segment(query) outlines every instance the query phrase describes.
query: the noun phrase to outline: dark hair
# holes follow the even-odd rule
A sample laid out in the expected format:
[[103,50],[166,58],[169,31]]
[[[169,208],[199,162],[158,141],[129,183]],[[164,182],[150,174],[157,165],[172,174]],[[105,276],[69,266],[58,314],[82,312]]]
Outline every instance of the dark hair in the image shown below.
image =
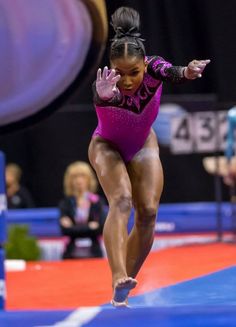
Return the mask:
[[111,24],[115,32],[115,36],[112,40],[110,51],[110,60],[117,58],[123,57],[125,52],[125,44],[127,44],[127,55],[134,56],[141,58],[145,58],[145,48],[143,42],[144,40],[140,38],[140,18],[139,13],[135,10],[131,8],[127,7],[120,7],[115,11],[111,17]]

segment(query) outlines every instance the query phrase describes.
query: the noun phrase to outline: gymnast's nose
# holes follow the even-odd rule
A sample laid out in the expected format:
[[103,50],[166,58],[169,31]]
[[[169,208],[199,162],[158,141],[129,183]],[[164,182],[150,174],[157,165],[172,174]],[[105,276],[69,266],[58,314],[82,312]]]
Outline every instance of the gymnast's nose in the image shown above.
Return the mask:
[[123,87],[126,89],[128,89],[132,88],[132,82],[130,77],[128,76],[124,76],[123,81]]

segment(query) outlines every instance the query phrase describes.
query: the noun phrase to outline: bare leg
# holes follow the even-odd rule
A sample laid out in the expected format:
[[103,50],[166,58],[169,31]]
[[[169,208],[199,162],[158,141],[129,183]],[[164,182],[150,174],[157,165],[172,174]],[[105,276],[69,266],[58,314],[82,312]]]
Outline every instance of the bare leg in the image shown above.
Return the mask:
[[135,156],[129,164],[128,169],[132,185],[135,210],[135,224],[128,238],[127,253],[127,264],[126,264],[128,276],[135,278],[143,263],[151,249],[154,237],[156,216],[158,206],[163,187],[163,173],[161,163],[159,157],[158,145],[154,132],[151,132],[144,146]]
[[115,306],[117,302],[124,305],[126,304],[126,299],[130,290],[136,286],[136,280],[128,277],[126,270],[127,242],[128,237],[127,230],[127,225],[132,206],[131,185],[125,164],[117,151],[116,151],[106,142],[100,138],[93,138],[89,147],[89,159],[97,174],[97,176],[107,198],[109,203],[109,212],[104,226],[103,235],[109,263],[112,274],[112,286],[114,290],[113,299],[113,303]]

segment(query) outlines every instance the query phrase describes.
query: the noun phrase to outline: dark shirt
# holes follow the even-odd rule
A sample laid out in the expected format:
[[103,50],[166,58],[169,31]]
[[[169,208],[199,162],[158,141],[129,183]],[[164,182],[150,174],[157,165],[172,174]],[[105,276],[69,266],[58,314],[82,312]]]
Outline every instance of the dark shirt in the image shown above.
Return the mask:
[[31,208],[35,207],[35,206],[34,202],[30,193],[25,187],[21,186],[19,190],[11,197],[7,197],[7,201],[8,209],[22,209]]
[[[104,200],[97,195],[93,195],[92,193],[90,204],[91,202],[91,205],[89,211],[88,218],[87,222],[95,221],[99,223],[100,229],[102,231],[104,223],[105,223],[106,214],[104,208]],[[76,212],[77,206],[75,197],[71,196],[72,197],[66,197],[60,201],[59,205],[60,213],[60,219],[66,216],[70,218],[74,226],[76,225]],[[63,229],[65,228],[61,226],[62,230]]]

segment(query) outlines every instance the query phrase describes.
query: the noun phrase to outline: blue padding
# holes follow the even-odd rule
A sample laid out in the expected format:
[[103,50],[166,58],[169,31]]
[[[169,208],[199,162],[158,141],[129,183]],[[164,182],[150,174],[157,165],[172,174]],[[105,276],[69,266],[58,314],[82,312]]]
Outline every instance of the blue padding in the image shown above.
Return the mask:
[[4,264],[3,264],[5,256],[5,251],[4,249],[0,249],[0,279],[4,279],[5,278],[4,269]]
[[3,153],[3,152],[0,151],[0,194],[5,194],[5,157]]
[[5,215],[6,207],[5,182],[5,158],[4,154],[0,151],[0,246],[3,244],[6,239],[6,222]]
[[54,324],[58,323],[58,326],[91,327],[118,327],[122,326],[139,327],[211,327],[236,327],[236,305],[226,306],[200,306],[180,306],[168,308],[163,308],[159,306],[155,307],[146,307],[131,309],[104,309],[95,317],[91,321],[86,323],[82,323],[84,316],[82,313],[79,321],[74,320],[72,324],[67,324],[66,319],[69,315],[74,313],[70,311],[52,311],[48,310],[42,311],[14,311],[0,312],[0,327],[10,327],[55,326]]
[[3,244],[6,240],[7,236],[6,229],[6,211],[2,211],[2,213],[0,210],[0,246],[3,245]]
[[[164,204],[160,205],[156,227],[158,233],[181,233],[208,232],[217,231],[217,208],[215,203],[190,203],[186,204]],[[31,235],[38,237],[57,237],[61,235],[58,220],[59,222],[59,210],[56,208],[41,208],[39,209],[31,209],[9,210],[7,214],[7,223],[8,227],[12,224],[28,224],[29,226]],[[224,231],[232,231],[233,227],[233,222],[232,207],[230,203],[222,203],[222,226]],[[130,231],[134,222],[134,212],[132,212],[127,229]]]
[[[184,232],[188,233],[195,232],[208,232],[217,230],[217,208],[216,203],[194,203],[162,204],[160,205],[158,215],[156,228],[159,233],[180,233]],[[222,203],[221,209],[222,227],[223,231],[231,231],[233,228],[233,218],[235,219],[232,214],[233,210],[231,203]],[[132,212],[128,227],[129,231],[131,229],[133,224],[134,218],[134,212]],[[164,222],[166,226],[162,227]]]
[[214,327],[235,327],[236,319],[236,306],[229,307],[224,306],[210,307],[201,306],[191,307],[192,306],[186,307],[164,308],[158,307],[146,307],[135,309],[123,309],[105,310],[101,312],[90,322],[84,325],[84,327],[105,327],[110,326],[114,327],[127,326],[144,327],[142,326],[155,327]]
[[4,295],[5,291],[5,278],[4,265],[5,251],[2,249],[0,249],[0,310],[4,309],[5,301]]
[[[216,203],[188,203],[186,204],[164,204],[160,206],[159,213],[159,217],[160,221],[171,222],[175,223],[175,232],[192,232],[217,231],[217,211],[218,209]],[[228,231],[232,230],[233,222],[232,211],[232,207],[230,203],[222,203],[221,208],[222,227],[224,231]]]
[[0,312],[0,326],[3,327],[22,327],[45,326],[50,326],[55,324],[59,321],[63,320],[73,311],[69,310],[51,311],[50,310],[40,311],[33,310],[27,311],[23,311],[17,310],[19,311],[14,311]]
[[34,236],[41,237],[56,237],[61,236],[59,225],[59,209],[55,208],[41,208],[39,209],[25,209],[9,210],[7,214],[7,223],[8,227],[14,224],[27,224],[29,227],[30,234]]
[[7,208],[6,198],[5,191],[5,158],[4,154],[0,151],[0,246],[3,244],[6,239],[6,225],[5,212]]

